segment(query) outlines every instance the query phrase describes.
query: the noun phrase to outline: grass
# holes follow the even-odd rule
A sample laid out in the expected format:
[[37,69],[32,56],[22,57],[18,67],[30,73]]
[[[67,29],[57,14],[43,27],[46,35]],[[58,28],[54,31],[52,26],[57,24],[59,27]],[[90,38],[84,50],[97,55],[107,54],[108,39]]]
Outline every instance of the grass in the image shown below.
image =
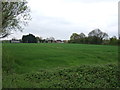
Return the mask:
[[[118,52],[118,48],[117,46],[97,45],[75,44],[40,44],[27,44],[23,43],[17,44],[11,44],[3,43],[3,75],[4,73],[3,82],[3,87],[23,87],[21,88],[28,87],[32,87],[30,88],[39,87],[43,88],[46,87],[52,87],[50,88],[59,87],[87,87],[91,88],[96,87],[118,87],[117,79],[116,75],[118,71],[117,70]],[[96,78],[94,77],[97,73],[100,78]],[[92,82],[93,77],[96,81],[97,82]],[[112,85],[111,85],[113,81],[117,84]],[[36,80],[34,76],[38,75]],[[78,74],[78,77],[74,76],[74,75]],[[88,82],[85,78],[89,78]],[[57,74],[62,71],[62,74]],[[109,79],[106,81],[105,77]],[[79,69],[84,68],[82,71]],[[80,80],[77,78],[81,77]],[[70,78],[66,80],[65,78]],[[16,77],[15,81],[14,77]],[[110,75],[110,76],[107,75],[111,74]],[[53,84],[58,84],[56,85]]]

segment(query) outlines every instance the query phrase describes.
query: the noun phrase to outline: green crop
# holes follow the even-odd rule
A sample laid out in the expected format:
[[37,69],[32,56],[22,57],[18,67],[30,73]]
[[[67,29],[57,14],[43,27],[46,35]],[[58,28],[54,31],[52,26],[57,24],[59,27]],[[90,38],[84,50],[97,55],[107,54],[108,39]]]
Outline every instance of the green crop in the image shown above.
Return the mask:
[[14,44],[3,43],[3,54],[2,58],[3,73],[3,87],[6,88],[15,88],[13,87],[20,88],[77,88],[119,88],[118,78],[119,76],[117,65],[118,59],[118,50],[117,46],[97,45],[76,44],[30,44],[26,43]]

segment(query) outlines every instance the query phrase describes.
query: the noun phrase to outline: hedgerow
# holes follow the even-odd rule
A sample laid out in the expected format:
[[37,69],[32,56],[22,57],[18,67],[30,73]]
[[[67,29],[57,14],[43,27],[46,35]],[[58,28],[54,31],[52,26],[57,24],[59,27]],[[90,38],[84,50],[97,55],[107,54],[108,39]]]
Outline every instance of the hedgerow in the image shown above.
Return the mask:
[[52,71],[45,70],[41,70],[38,72],[34,72],[22,74],[15,74],[15,73],[6,75],[8,74],[3,75],[3,88],[37,88],[120,88],[119,80],[119,70],[117,65],[115,64],[106,64],[108,65],[97,66],[99,65],[94,66],[90,65],[83,65],[76,67],[72,67],[60,69],[59,68]]

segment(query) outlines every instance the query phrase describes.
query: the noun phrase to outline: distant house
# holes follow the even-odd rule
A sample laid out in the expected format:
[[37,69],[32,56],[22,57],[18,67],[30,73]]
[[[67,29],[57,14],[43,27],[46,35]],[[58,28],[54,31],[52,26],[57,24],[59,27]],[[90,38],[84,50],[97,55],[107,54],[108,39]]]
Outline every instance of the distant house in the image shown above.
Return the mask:
[[52,40],[49,40],[46,42],[51,43],[52,43]]
[[65,43],[61,40],[56,40],[56,43]]
[[68,40],[63,40],[64,43],[68,43]]
[[14,43],[21,43],[21,41],[19,40],[13,39],[9,42]]

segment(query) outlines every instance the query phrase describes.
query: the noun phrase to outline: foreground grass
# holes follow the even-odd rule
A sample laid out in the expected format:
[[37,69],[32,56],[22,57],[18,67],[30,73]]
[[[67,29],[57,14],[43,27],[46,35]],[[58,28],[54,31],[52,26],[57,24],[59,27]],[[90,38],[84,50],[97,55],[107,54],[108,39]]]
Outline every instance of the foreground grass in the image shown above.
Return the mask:
[[76,44],[24,44],[20,43],[22,44],[3,44],[3,87],[8,88],[12,87],[23,88],[27,87],[35,88],[39,87],[41,88],[45,88],[50,87],[48,88],[61,87],[83,87],[87,88],[102,87],[119,87],[117,79],[117,75],[118,71],[117,66],[118,54],[118,50],[117,46],[94,45]]

